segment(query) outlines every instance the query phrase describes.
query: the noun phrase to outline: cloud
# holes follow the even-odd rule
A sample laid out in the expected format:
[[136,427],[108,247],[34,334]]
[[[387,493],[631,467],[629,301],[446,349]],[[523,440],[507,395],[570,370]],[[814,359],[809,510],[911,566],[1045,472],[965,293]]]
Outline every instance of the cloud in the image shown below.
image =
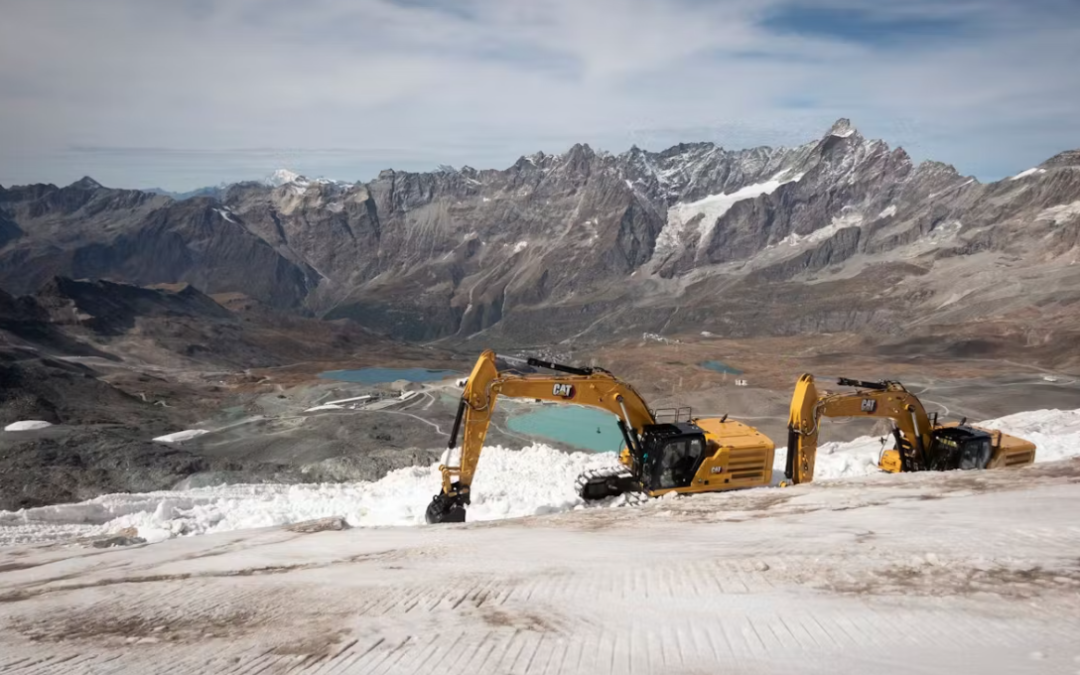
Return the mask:
[[1014,173],[1080,141],[1080,122],[1073,112],[1080,103],[1080,18],[1073,2],[1059,0],[878,3],[871,0],[588,0],[203,0],[173,3],[138,0],[47,0],[31,3],[0,0],[0,174],[0,183],[72,180],[88,173],[108,184],[183,188],[263,175],[281,164],[315,175],[367,180],[382,168],[426,169],[441,164],[506,167],[519,155],[539,150],[558,153],[578,141],[620,152],[633,143],[654,148],[681,141],[714,140],[730,146],[802,143],[821,134],[836,117],[851,116],[866,134],[903,144],[918,157],[934,157],[986,178]]

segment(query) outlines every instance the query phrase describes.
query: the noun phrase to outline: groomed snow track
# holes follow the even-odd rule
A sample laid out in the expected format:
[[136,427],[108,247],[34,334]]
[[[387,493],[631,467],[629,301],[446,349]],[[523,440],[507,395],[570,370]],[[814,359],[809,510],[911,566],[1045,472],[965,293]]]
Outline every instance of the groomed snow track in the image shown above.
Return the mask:
[[102,550],[54,545],[0,549],[0,674],[99,673],[366,674],[442,672],[452,674],[805,673],[1075,673],[1080,667],[1080,459],[1009,471],[893,476],[655,501],[639,508],[586,510],[539,518],[449,526],[360,529],[302,534],[279,528],[182,538],[136,548]]

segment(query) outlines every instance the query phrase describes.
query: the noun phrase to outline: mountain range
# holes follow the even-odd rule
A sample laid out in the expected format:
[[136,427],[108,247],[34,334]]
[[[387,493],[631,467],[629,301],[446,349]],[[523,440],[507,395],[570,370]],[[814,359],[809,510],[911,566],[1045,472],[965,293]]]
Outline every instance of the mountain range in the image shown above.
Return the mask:
[[863,137],[847,120],[839,120],[823,136],[798,147],[728,150],[710,143],[681,144],[657,153],[635,147],[617,156],[577,144],[561,155],[526,155],[505,170],[443,169],[427,173],[384,171],[367,183],[340,183],[279,172],[275,181],[237,183],[184,196],[103,187],[89,177],[65,187],[36,185],[0,188],[0,286],[15,296],[33,293],[56,277],[103,279],[140,285],[187,283],[208,294],[239,293],[275,310],[322,319],[349,319],[396,340],[528,345],[602,341],[646,333],[669,335],[702,331],[729,337],[855,332],[892,353],[940,352],[971,357],[1007,355],[1023,348],[1036,359],[1076,364],[1080,318],[1080,151],[1066,151],[1014,177],[986,185],[935,160],[915,164],[903,149]]

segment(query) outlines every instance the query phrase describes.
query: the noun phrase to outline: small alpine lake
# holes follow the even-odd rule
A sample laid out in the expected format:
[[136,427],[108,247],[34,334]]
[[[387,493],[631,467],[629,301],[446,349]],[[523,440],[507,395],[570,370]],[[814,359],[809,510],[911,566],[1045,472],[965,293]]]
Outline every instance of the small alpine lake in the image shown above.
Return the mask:
[[592,452],[617,452],[623,447],[623,439],[615,416],[600,410],[569,404],[521,405],[522,410],[510,414],[507,424],[511,431],[549,439]]
[[321,372],[318,376],[324,379],[372,385],[405,380],[411,382],[423,382],[436,381],[453,377],[462,377],[458,372],[449,370],[437,370],[421,368],[396,368],[370,367],[351,370],[337,370]]

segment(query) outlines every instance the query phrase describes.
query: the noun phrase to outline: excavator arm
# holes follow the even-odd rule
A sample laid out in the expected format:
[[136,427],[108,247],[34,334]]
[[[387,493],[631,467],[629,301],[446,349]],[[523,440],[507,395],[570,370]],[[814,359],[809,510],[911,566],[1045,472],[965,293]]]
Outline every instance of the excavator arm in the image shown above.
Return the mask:
[[[616,416],[628,447],[633,448],[640,443],[641,429],[656,422],[644,400],[630,385],[619,380],[606,371],[596,368],[577,368],[531,359],[524,361],[526,365],[561,371],[562,375],[530,374],[498,370],[494,351],[486,350],[479,357],[467,381],[451,433],[448,448],[447,464],[440,466],[442,489],[434,498],[426,513],[427,522],[463,522],[465,513],[464,508],[469,504],[471,486],[498,396],[504,396],[587,406],[602,409]],[[456,462],[453,457],[459,433],[461,437],[461,449]]]
[[812,375],[804,374],[799,379],[791,402],[788,431],[788,454],[785,476],[794,483],[811,482],[813,477],[819,425],[821,417],[868,417],[887,418],[893,421],[902,470],[917,470],[925,466],[927,453],[932,440],[932,425],[922,403],[898,382],[865,382],[840,378],[838,385],[855,387],[856,391],[819,395]]

